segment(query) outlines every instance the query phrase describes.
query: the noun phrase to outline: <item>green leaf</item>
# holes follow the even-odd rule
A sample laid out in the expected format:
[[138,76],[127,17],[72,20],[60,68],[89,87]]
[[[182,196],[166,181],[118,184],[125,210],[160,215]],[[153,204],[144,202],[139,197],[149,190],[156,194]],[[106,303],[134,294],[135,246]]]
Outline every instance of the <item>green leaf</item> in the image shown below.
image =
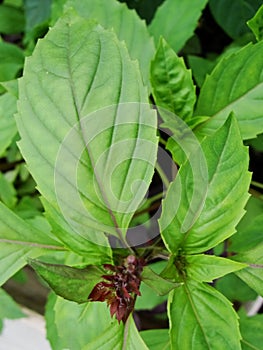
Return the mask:
[[[33,55],[25,61],[24,77],[20,81],[17,123],[21,137],[20,148],[40,191],[43,196],[60,215],[75,231],[75,236],[80,236],[95,243],[99,242],[101,234],[95,232],[102,231],[112,233],[123,240],[131,218],[144,197],[153,175],[157,149],[156,124],[156,116],[148,104],[147,92],[142,83],[138,65],[131,60],[123,43],[119,42],[112,31],[107,31],[95,24],[70,12],[61,19],[37,45]],[[109,71],[109,60],[112,64]]]
[[189,55],[187,58],[188,62],[193,74],[195,81],[200,88],[203,84],[205,80],[207,74],[211,73],[211,72],[216,64],[216,62],[208,59],[202,58],[203,57]]
[[263,245],[262,243],[250,250],[243,253],[238,254],[233,257],[233,260],[245,263],[250,265],[250,266],[240,271],[235,272],[237,276],[243,280],[246,283],[260,295],[263,296]]
[[25,316],[22,312],[18,306],[13,300],[4,290],[0,288],[0,306],[1,304],[0,313],[0,334],[3,326],[3,319],[7,318],[10,319],[14,319],[21,318]]
[[2,4],[1,6],[0,4],[0,32],[6,34],[10,34],[23,32],[25,24],[23,11],[20,9],[16,7]]
[[197,25],[198,20],[201,15],[201,11],[205,6],[208,0],[186,0],[182,1],[178,0],[166,0],[162,5],[158,7],[154,17],[152,21],[149,26],[150,33],[154,36],[156,44],[158,44],[160,36],[162,35],[176,53],[183,47],[186,42],[192,35]]
[[154,55],[155,48],[153,40],[150,36],[145,23],[137,14],[134,10],[128,9],[127,4],[121,4],[115,0],[99,0],[93,1],[69,0],[66,5],[66,9],[69,7],[73,7],[79,15],[89,19],[94,19],[107,30],[113,28],[119,40],[125,42],[131,58],[139,61],[140,68],[143,78],[145,84],[148,84],[149,80],[150,61]]
[[243,139],[250,139],[263,132],[263,80],[262,69],[263,41],[254,45],[250,44],[238,51],[220,61],[210,75],[206,79],[202,87],[198,101],[196,115],[206,115],[211,118],[197,130],[201,133],[206,134],[212,133],[222,125],[232,110],[235,113],[241,132]]
[[52,0],[44,0],[40,1],[36,0],[25,0],[25,6],[24,4],[25,9],[26,25],[26,30],[27,32],[31,31],[36,27],[49,19],[51,11],[51,6]]
[[171,281],[165,279],[153,271],[150,267],[146,266],[146,268],[145,266],[141,275],[142,281],[150,287],[159,295],[164,295],[168,293],[173,289],[178,287],[182,284],[180,283],[175,283]]
[[11,184],[1,172],[0,174],[0,199],[4,204],[10,208],[13,208],[15,205],[17,201],[16,192],[14,187],[12,183]]
[[209,0],[209,4],[212,14],[217,22],[223,29],[231,38],[236,39],[248,32],[249,30],[246,23],[255,13],[258,8],[263,2],[260,0],[234,0],[230,2],[227,0]]
[[[186,119],[192,116],[196,98],[194,85],[192,80],[191,71],[187,69],[182,58],[179,58],[166,42],[164,39],[161,39],[155,56],[151,66],[151,81],[155,103],[157,107],[161,107],[181,117],[182,119]],[[163,120],[166,121],[165,114],[161,113]],[[161,108],[160,113],[163,112]]]
[[186,256],[187,270],[187,277],[191,279],[195,279],[196,281],[203,282],[212,282],[213,280],[235,271],[240,270],[248,266],[247,265],[234,262],[230,259],[222,258],[210,255],[206,255],[202,254],[203,255],[190,255]]
[[263,4],[258,10],[254,16],[254,17],[250,19],[247,23],[248,27],[251,29],[255,36],[257,40],[257,41],[261,41],[263,38]]
[[79,303],[83,303],[88,302],[88,297],[94,287],[98,283],[102,280],[103,270],[95,266],[90,265],[83,269],[76,268],[64,265],[50,264],[35,260],[29,260],[29,263],[36,271],[49,285],[56,293],[58,295],[68,300],[73,301]]
[[6,94],[0,95],[0,122],[1,126],[0,131],[0,156],[4,156],[3,155],[6,150],[10,145],[14,137],[17,132],[17,128],[15,122],[15,120],[13,116],[16,111],[16,100],[17,100],[14,96],[9,93],[4,93]]
[[31,226],[25,221],[20,218],[4,205],[0,201],[0,262],[1,260],[0,269],[0,285],[1,285],[26,264],[28,257],[35,258],[48,252],[58,250],[64,250],[60,243],[59,243],[52,238],[45,232]]
[[159,349],[166,350],[171,350],[168,329],[153,329],[155,330],[151,330],[141,331],[140,334],[142,338],[150,350],[161,350]]
[[257,296],[257,293],[238,277],[233,273],[226,275],[218,280],[217,280],[215,285],[217,290],[223,294],[225,296],[232,302],[237,302],[243,303],[249,301],[255,300]]
[[[202,177],[208,170],[207,187],[202,183],[201,189],[197,179],[193,178],[193,174],[196,170],[192,169],[189,161],[182,165],[177,175],[175,180],[170,186],[168,190],[167,195],[163,202],[163,211],[159,222],[162,236],[168,249],[175,253],[181,246],[186,253],[199,253],[207,250],[215,246],[232,235],[235,231],[235,227],[245,212],[243,209],[248,198],[248,191],[250,180],[250,175],[248,171],[248,153],[242,142],[236,120],[230,117],[221,129],[220,129],[212,136],[205,138],[201,145],[207,164],[207,169],[202,169]],[[196,210],[191,209],[191,202],[193,194],[197,196],[196,200],[204,199],[199,208],[193,207]],[[194,214],[189,216],[189,212]]]
[[0,42],[0,82],[10,80],[15,78],[19,71],[23,68],[24,60],[24,56],[23,52],[18,46],[4,42]]
[[240,342],[240,335],[238,325],[238,318],[229,301],[220,293],[210,286],[192,281],[187,283],[171,292],[168,303],[170,324],[170,329],[171,349],[190,350],[222,349],[235,350],[241,349]]
[[135,325],[133,318],[130,316],[126,322],[125,326],[116,324],[110,326],[99,336],[93,341],[83,348],[82,350],[98,350],[96,349],[105,350],[113,349],[120,350],[132,350],[136,349],[149,350],[143,341]]
[[[70,349],[71,350],[81,350],[88,344],[105,331],[109,325],[115,325],[118,321],[111,319],[109,310],[108,309],[106,303],[96,302],[92,302],[84,304],[79,304],[72,302],[66,300],[53,294],[50,294],[46,307],[46,314],[45,314],[47,329],[47,336],[51,344],[53,349],[60,350]],[[74,332],[72,332],[73,320],[77,326],[74,328]]]
[[242,350],[260,350],[262,349],[263,339],[263,315],[261,314],[250,317],[247,316],[243,309],[239,312],[240,320],[240,329],[242,337],[241,343],[242,345]]

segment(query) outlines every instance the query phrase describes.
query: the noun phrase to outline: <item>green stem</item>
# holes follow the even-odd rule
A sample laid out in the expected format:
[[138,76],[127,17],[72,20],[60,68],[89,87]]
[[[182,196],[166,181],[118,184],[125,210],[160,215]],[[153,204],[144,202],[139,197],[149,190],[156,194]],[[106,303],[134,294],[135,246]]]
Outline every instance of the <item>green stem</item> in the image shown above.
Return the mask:
[[155,166],[156,169],[160,177],[166,188],[166,190],[169,186],[170,182],[167,177],[166,175],[160,166],[158,162],[157,162]]
[[159,143],[165,146],[165,148],[167,144],[167,140],[166,142],[159,134],[158,138],[159,136]]
[[251,181],[251,185],[252,185],[258,188],[263,189],[263,184],[255,181]]

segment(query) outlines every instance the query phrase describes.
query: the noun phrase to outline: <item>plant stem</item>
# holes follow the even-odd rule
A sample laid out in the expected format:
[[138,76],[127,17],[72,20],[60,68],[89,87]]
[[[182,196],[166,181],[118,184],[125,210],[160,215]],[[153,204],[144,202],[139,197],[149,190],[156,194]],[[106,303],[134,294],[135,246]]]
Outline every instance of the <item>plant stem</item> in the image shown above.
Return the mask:
[[168,188],[170,183],[166,175],[160,166],[158,162],[157,162],[155,166],[156,169],[158,173],[166,188],[166,189]]
[[252,185],[258,188],[263,189],[263,184],[256,181],[251,181],[251,185]]
[[165,146],[165,148],[167,144],[167,140],[166,142],[159,134],[158,138],[159,136],[159,143]]

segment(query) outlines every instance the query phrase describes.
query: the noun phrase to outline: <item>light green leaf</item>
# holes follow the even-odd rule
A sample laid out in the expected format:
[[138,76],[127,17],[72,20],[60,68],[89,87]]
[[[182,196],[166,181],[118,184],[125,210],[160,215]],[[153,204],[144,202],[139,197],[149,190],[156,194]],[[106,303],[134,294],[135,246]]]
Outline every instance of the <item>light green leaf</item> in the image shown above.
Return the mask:
[[165,279],[153,271],[150,267],[146,266],[146,268],[145,266],[141,275],[142,281],[150,287],[159,295],[164,295],[168,293],[173,289],[178,287],[182,284],[180,283],[175,283],[171,281]]
[[168,305],[170,324],[170,329],[171,349],[190,350],[211,350],[220,349],[237,350],[241,349],[240,342],[240,336],[238,324],[238,318],[229,301],[220,293],[210,286],[192,281],[174,290],[170,295]]
[[248,266],[246,264],[236,263],[229,259],[214,256],[201,254],[203,255],[187,255],[186,258],[187,268],[186,266],[187,272],[187,277],[191,279],[195,279],[196,281],[205,282],[212,282],[213,280],[223,276],[234,271],[240,270]]
[[261,314],[256,315],[251,317],[248,317],[243,309],[239,312],[240,320],[240,329],[242,337],[241,343],[242,345],[242,350],[260,350],[262,349],[263,339],[263,315]]
[[19,113],[17,123],[22,139],[20,146],[23,155],[42,195],[69,225],[75,230],[75,234],[95,243],[100,241],[101,231],[112,233],[123,240],[129,223],[135,211],[143,199],[153,175],[157,149],[156,124],[156,114],[149,108],[147,92],[142,83],[138,65],[131,60],[123,43],[119,42],[113,32],[109,31],[72,13],[68,13],[52,28],[44,39],[38,42],[33,55],[26,60],[24,75],[19,85],[20,98],[18,104]]
[[81,349],[84,350],[96,350],[98,349],[103,350],[107,350],[111,349],[114,350],[133,350],[137,349],[144,350],[149,350],[140,336],[139,332],[136,328],[133,318],[130,316],[127,321],[125,325],[119,325],[115,323],[114,325],[110,325],[105,331],[92,342],[86,346]]
[[[175,180],[170,186],[168,190],[167,195],[163,202],[163,211],[159,222],[162,235],[166,245],[170,251],[175,253],[181,247],[185,252],[192,253],[199,253],[207,250],[217,245],[235,232],[235,227],[245,212],[243,209],[248,198],[248,191],[250,180],[250,175],[248,171],[248,153],[242,142],[236,120],[230,117],[221,129],[217,131],[214,135],[206,138],[201,144],[203,152],[207,162],[208,179],[207,188],[203,186],[200,188],[198,182],[193,181],[193,173],[196,169],[191,169],[191,165],[189,161],[182,165]],[[199,211],[195,210],[190,218],[187,215],[193,211],[191,208],[191,202],[194,190],[197,190],[196,195],[198,200],[203,198],[203,205]],[[204,175],[206,169],[202,169]]]
[[243,280],[246,283],[260,295],[263,296],[263,244],[261,243],[253,249],[240,254],[233,256],[233,260],[246,263],[250,265],[250,266],[240,271],[235,272],[237,276]]
[[16,7],[2,4],[1,6],[0,4],[0,32],[6,34],[20,33],[24,31],[24,26],[25,24],[24,19],[24,15],[22,10]]
[[4,156],[3,155],[5,151],[11,143],[14,137],[17,132],[17,128],[15,122],[15,120],[13,116],[16,111],[16,97],[15,97],[9,93],[4,93],[6,94],[0,95],[0,126],[1,124],[0,133],[0,156]]
[[228,35],[234,39],[236,39],[244,34],[249,31],[246,23],[255,13],[258,8],[263,2],[260,0],[232,0],[230,3],[229,0],[209,0],[209,4],[212,14],[217,22],[224,30]]
[[84,303],[88,302],[89,295],[97,283],[99,283],[102,279],[102,275],[104,274],[104,270],[92,265],[82,269],[76,268],[64,265],[50,264],[45,263],[37,260],[29,260],[29,263],[36,271],[49,285],[56,293],[58,295],[68,300],[73,301],[79,303]]
[[0,288],[0,306],[1,304],[0,311],[0,333],[3,325],[2,321],[6,318],[10,319],[14,319],[21,318],[25,316],[18,306],[13,300],[4,290]]
[[34,258],[51,251],[60,250],[65,250],[60,244],[44,232],[31,226],[25,221],[20,218],[4,205],[0,201],[0,262],[1,260],[0,269],[0,285],[1,285],[27,263],[26,259],[29,257]]
[[[191,71],[187,69],[182,58],[179,58],[170,46],[166,43],[165,39],[161,39],[155,56],[151,66],[151,82],[153,90],[153,94],[156,105],[177,115],[183,119],[186,119],[192,117],[194,105],[196,100],[195,89],[192,79]],[[167,121],[164,114],[162,108],[160,112],[164,121]]]
[[24,60],[24,56],[23,52],[18,46],[8,43],[4,42],[0,42],[0,82],[10,80],[15,78],[17,74],[23,67]]
[[263,132],[263,76],[262,72],[263,66],[262,62],[263,48],[263,41],[254,45],[250,44],[238,51],[220,61],[210,75],[206,79],[202,87],[198,101],[196,115],[207,115],[211,118],[197,130],[201,133],[206,134],[212,133],[222,125],[232,110],[235,113],[241,132],[243,139],[250,139]]
[[69,0],[66,4],[65,8],[73,7],[79,15],[89,19],[95,20],[106,29],[110,29],[113,28],[119,40],[124,40],[131,58],[139,61],[140,68],[143,78],[145,84],[148,84],[149,80],[150,62],[154,55],[155,48],[153,39],[150,36],[145,23],[137,14],[135,10],[128,9],[127,4],[121,4],[115,0],[99,0],[93,1]]
[[259,41],[263,39],[263,4],[258,10],[254,16],[254,17],[250,19],[247,23],[247,24],[254,34],[258,42]]
[[[106,303],[98,302],[92,302],[84,304],[79,304],[72,302],[66,300],[53,294],[50,294],[46,307],[46,314],[45,314],[47,329],[47,337],[51,344],[53,349],[60,350],[70,349],[71,350],[81,350],[88,344],[105,331],[110,324],[112,326],[117,324],[117,320],[111,319],[109,310],[108,309]],[[74,327],[74,332],[72,332],[72,327]]]
[[160,35],[161,37],[162,35],[176,53],[183,47],[186,42],[192,35],[197,25],[198,20],[201,15],[201,12],[205,6],[208,0],[167,0],[160,6],[159,6],[152,21],[149,26],[150,33],[154,36],[156,44],[159,42]]
[[142,338],[150,350],[171,350],[168,329],[155,329],[153,330],[148,330],[140,332],[140,334]]

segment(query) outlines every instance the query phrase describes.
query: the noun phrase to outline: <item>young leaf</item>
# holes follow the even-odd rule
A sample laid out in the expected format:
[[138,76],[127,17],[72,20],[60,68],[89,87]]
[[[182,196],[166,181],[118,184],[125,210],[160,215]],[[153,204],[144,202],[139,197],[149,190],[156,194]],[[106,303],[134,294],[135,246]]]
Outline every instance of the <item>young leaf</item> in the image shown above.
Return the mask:
[[258,8],[263,2],[260,0],[239,0],[231,1],[231,3],[227,0],[223,0],[219,1],[215,0],[210,0],[209,4],[212,14],[217,22],[224,30],[228,35],[234,39],[236,39],[248,32],[248,28],[246,24],[247,20],[251,18],[255,13]]
[[[114,234],[123,240],[129,223],[135,211],[144,197],[153,174],[157,148],[156,125],[156,114],[149,108],[147,93],[143,85],[137,63],[132,62],[123,43],[119,42],[112,31],[107,31],[95,24],[70,12],[65,15],[37,45],[33,55],[26,60],[24,75],[19,85],[20,96],[18,104],[19,113],[17,123],[21,137],[20,148],[43,196],[75,230],[75,235],[83,236],[93,242],[98,242],[93,230],[108,232]],[[93,228],[90,233],[86,227]],[[108,63],[110,59],[111,65],[110,71]]]
[[171,281],[165,279],[153,271],[152,272],[151,268],[146,266],[146,268],[145,266],[141,275],[142,281],[150,287],[159,295],[164,295],[168,293],[173,289],[178,287],[182,284],[178,283],[175,283]]
[[187,268],[186,266],[187,272],[187,277],[191,279],[195,279],[196,281],[203,282],[212,282],[213,280],[235,271],[240,270],[248,266],[245,264],[233,262],[232,260],[209,255],[201,254],[203,255],[187,255],[186,258]]
[[258,42],[259,41],[263,39],[263,5],[261,5],[261,6],[256,13],[253,18],[248,21],[247,24],[254,34]]
[[218,349],[241,350],[240,341],[240,336],[238,324],[238,318],[229,301],[220,293],[210,286],[200,283],[192,281],[187,283],[171,292],[168,303],[168,308],[170,323],[170,329],[171,349],[194,350],[211,350]]
[[168,329],[156,329],[152,330],[149,330],[141,331],[140,334],[142,338],[150,350],[158,350],[162,349],[163,350],[169,350],[171,349]]
[[0,95],[0,122],[1,126],[0,131],[0,156],[3,156],[4,153],[8,147],[11,143],[14,137],[17,132],[17,129],[14,118],[13,116],[16,111],[16,98],[12,95],[9,93],[5,93],[2,95]]
[[[247,170],[248,166],[248,155],[247,150],[243,145],[236,120],[230,117],[221,129],[220,129],[212,136],[206,138],[201,144],[207,163],[208,178],[207,193],[205,192],[206,188],[199,189],[199,196],[204,200],[200,215],[197,211],[196,217],[192,216],[195,221],[190,221],[186,220],[189,210],[191,210],[191,197],[194,193],[195,187],[200,185],[193,181],[192,170],[189,161],[182,165],[175,180],[170,186],[168,190],[167,195],[163,202],[163,209],[159,224],[163,238],[167,246],[170,251],[176,253],[179,247],[182,247],[184,251],[191,253],[199,253],[207,250],[215,246],[235,232],[235,227],[244,213],[243,209],[248,198],[248,189],[250,181],[250,175]],[[176,213],[174,208],[178,208]],[[180,182],[182,183],[181,189]]]
[[183,47],[186,42],[192,35],[196,26],[202,10],[205,6],[208,0],[186,0],[182,1],[178,0],[167,0],[160,6],[159,6],[152,21],[149,26],[150,33],[154,36],[156,44],[158,44],[161,35],[166,40],[175,52],[178,52]]
[[[263,88],[262,62],[263,48],[263,41],[254,45],[250,44],[238,51],[220,61],[210,75],[206,79],[202,87],[198,101],[196,115],[205,115],[210,116],[209,120],[198,128],[198,131],[203,134],[208,134],[213,132],[223,124],[231,111],[235,113],[241,132],[243,139],[250,139],[263,132]],[[252,65],[254,67],[251,72]]]
[[136,349],[149,350],[143,341],[135,325],[133,318],[130,316],[128,320],[125,325],[126,326],[121,326],[117,324],[111,325],[101,334],[94,340],[81,350],[98,350],[96,349],[105,350],[111,349],[122,350],[132,350]]
[[[155,103],[157,107],[161,107],[179,116],[183,119],[186,119],[192,116],[196,97],[195,92],[195,88],[192,80],[191,71],[187,69],[182,58],[179,58],[166,42],[164,39],[161,39],[155,56],[151,66],[151,81]],[[163,114],[161,108],[160,112],[164,121],[166,121],[165,114]]]
[[121,4],[114,0],[99,0],[93,1],[71,0],[66,3],[66,8],[73,7],[79,15],[85,18],[95,20],[105,28],[109,29],[113,28],[119,40],[124,41],[132,59],[137,59],[139,62],[140,68],[143,78],[145,84],[148,84],[149,80],[150,61],[154,55],[155,48],[153,39],[150,36],[145,23],[137,14],[134,10],[128,9],[127,4]]
[[235,272],[237,276],[243,280],[246,283],[260,295],[263,296],[263,254],[262,255],[263,248],[263,244],[261,243],[253,249],[237,255],[233,257],[233,260],[246,263],[250,265],[250,266],[240,271]]
[[29,263],[36,271],[49,285],[56,293],[58,295],[68,300],[77,302],[78,303],[83,303],[88,302],[89,295],[94,287],[98,282],[102,280],[103,270],[95,266],[90,265],[83,269],[80,269],[68,266],[63,265],[49,264],[35,260],[29,260]]
[[[117,324],[117,320],[112,320],[108,309],[106,303],[94,303],[76,304],[78,303],[68,301],[51,293],[48,299],[45,316],[47,328],[47,336],[51,344],[53,349],[60,350],[70,349],[71,350],[83,350],[83,347],[92,342],[95,338],[101,334],[111,325]],[[72,328],[74,325],[74,332],[72,332]]]

